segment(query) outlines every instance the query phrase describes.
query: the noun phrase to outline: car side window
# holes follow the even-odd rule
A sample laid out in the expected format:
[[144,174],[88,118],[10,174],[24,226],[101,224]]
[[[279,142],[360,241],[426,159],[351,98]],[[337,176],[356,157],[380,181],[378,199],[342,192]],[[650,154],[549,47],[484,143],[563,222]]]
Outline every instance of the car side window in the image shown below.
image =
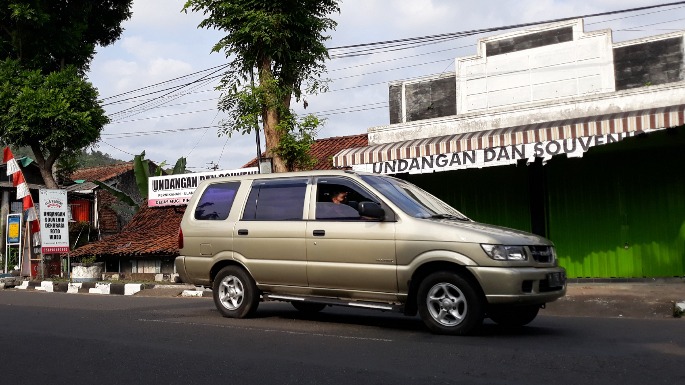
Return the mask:
[[258,180],[253,183],[243,214],[242,220],[273,221],[303,220],[303,214],[304,202],[308,180],[303,178],[296,179]]
[[225,220],[229,214],[237,191],[241,182],[229,182],[227,183],[220,183],[210,184],[204,191],[200,198],[193,217],[198,220]]
[[360,216],[358,209],[360,202],[378,202],[372,195],[353,182],[345,178],[333,177],[317,178],[317,193],[316,210],[315,215],[317,220],[369,220],[371,219]]

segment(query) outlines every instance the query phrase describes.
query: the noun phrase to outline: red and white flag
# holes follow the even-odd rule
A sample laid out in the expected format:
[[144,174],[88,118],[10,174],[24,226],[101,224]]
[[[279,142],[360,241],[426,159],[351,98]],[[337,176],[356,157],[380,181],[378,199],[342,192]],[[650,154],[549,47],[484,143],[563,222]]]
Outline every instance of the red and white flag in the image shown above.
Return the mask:
[[23,176],[23,172],[17,172],[12,175],[13,181],[13,186],[17,187],[16,196],[17,194],[17,199],[21,199],[31,194],[30,193],[28,186]]
[[6,175],[12,175],[17,172],[21,171],[18,164],[11,151],[9,147],[6,147],[3,152],[3,161],[6,163],[7,167],[7,171]]
[[31,232],[35,233],[39,232],[40,228],[37,214],[31,194],[27,183],[20,168],[9,147],[6,147],[3,152],[3,160],[7,166],[7,176],[12,175],[13,186],[17,187],[17,199],[23,199],[23,211],[26,215],[26,221],[30,223]]

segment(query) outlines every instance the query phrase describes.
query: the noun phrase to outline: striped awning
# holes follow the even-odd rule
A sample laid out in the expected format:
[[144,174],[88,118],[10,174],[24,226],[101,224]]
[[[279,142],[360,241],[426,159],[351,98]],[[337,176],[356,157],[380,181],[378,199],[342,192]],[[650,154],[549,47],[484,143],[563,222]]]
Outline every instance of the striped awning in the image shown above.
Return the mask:
[[533,143],[612,134],[631,133],[677,126],[685,124],[685,104],[673,106],[564,120],[443,136],[345,149],[336,154],[332,159],[334,167],[343,168],[352,166],[446,154],[516,145],[524,145]]

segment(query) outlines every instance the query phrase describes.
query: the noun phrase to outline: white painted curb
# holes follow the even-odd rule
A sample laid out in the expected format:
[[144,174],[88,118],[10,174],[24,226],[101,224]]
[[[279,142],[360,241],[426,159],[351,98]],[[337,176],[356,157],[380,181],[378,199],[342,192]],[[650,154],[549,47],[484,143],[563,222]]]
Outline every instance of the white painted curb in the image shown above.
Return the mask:
[[21,285],[14,287],[17,289],[25,290],[28,289],[29,281],[25,280],[26,281],[23,281]]
[[35,287],[35,290],[40,291],[50,292],[50,293],[54,292],[54,285],[52,281],[42,281],[40,286]]
[[78,293],[79,289],[81,289],[82,285],[82,283],[70,283],[68,284],[67,293],[75,294]]
[[182,297],[202,297],[203,295],[203,291],[191,290],[184,290],[182,293]]
[[142,284],[125,284],[124,287],[124,295],[133,295],[138,292],[142,290]]
[[96,283],[96,287],[95,288],[99,290],[101,294],[110,294],[110,283]]

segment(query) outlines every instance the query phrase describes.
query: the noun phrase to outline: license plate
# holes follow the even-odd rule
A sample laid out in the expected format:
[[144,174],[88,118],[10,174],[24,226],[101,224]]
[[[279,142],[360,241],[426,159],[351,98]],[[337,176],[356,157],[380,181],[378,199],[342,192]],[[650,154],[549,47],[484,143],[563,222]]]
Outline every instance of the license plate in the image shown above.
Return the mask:
[[553,273],[548,273],[547,275],[547,279],[549,287],[558,287],[563,286],[563,285],[565,281],[565,274],[561,272],[555,272]]

